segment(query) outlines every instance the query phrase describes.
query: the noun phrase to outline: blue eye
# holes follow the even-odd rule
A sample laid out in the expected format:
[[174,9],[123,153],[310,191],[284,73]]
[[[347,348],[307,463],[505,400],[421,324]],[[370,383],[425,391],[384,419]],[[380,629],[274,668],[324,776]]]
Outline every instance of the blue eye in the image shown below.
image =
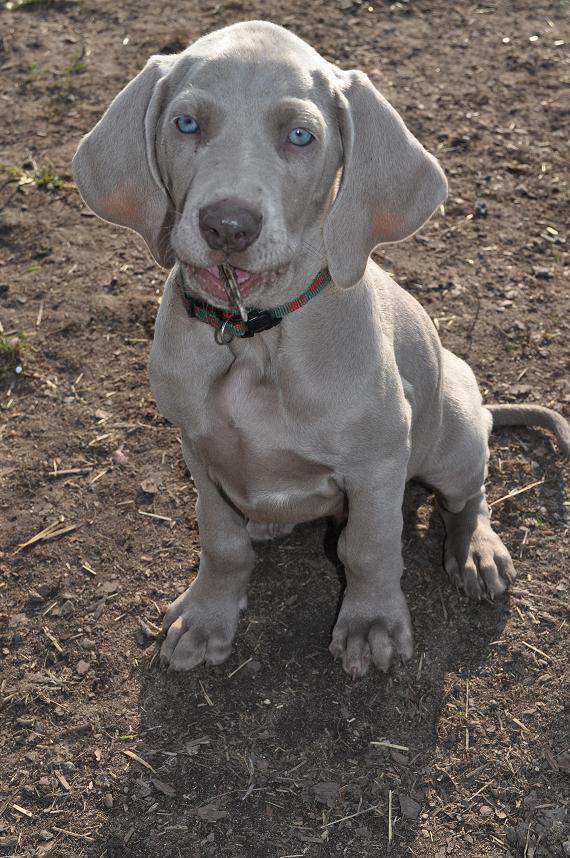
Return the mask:
[[313,134],[304,128],[293,128],[288,135],[288,139],[293,145],[301,147],[306,146],[311,143],[314,138]]
[[200,128],[196,120],[191,115],[181,115],[176,118],[176,124],[179,131],[185,134],[195,134],[200,132]]

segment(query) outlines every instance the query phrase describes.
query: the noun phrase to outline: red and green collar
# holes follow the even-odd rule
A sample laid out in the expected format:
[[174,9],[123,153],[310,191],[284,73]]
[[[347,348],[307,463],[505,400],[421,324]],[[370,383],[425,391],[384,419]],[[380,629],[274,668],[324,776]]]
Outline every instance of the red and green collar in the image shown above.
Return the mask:
[[328,269],[323,269],[317,275],[306,290],[301,295],[287,302],[269,310],[255,309],[248,310],[248,319],[245,323],[240,316],[229,311],[214,307],[206,302],[195,298],[188,293],[181,278],[180,282],[184,301],[188,315],[212,326],[221,332],[216,337],[216,341],[222,343],[228,343],[235,337],[250,337],[257,333],[268,330],[278,325],[285,316],[304,306],[331,282],[331,276]]

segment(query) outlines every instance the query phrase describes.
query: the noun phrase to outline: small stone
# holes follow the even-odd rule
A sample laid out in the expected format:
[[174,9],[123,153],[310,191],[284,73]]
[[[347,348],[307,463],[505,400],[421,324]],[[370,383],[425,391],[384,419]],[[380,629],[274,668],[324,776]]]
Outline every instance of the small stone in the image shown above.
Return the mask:
[[487,203],[482,199],[478,199],[475,204],[474,211],[474,218],[484,218],[488,215],[488,210]]
[[485,817],[491,816],[493,814],[493,810],[490,806],[486,805],[481,805],[479,809],[480,814]]
[[548,268],[535,266],[533,269],[534,276],[538,279],[552,279],[552,272]]
[[111,793],[106,793],[103,797],[103,802],[105,806],[107,809],[111,809],[113,806],[113,797]]
[[16,629],[24,627],[29,624],[29,618],[23,613],[18,613],[10,616],[8,623],[9,629]]
[[125,453],[119,448],[113,453],[112,458],[113,462],[118,465],[121,466],[127,465],[129,462],[129,460]]
[[96,646],[96,642],[88,637],[83,637],[79,642],[80,647],[85,650],[92,650]]
[[53,839],[54,835],[50,831],[46,829],[42,829],[39,833],[40,838],[45,841],[49,841]]
[[402,815],[409,819],[417,819],[421,809],[421,805],[409,796],[404,794],[400,794],[399,799]]
[[153,640],[157,638],[157,633],[152,630],[143,619],[139,617],[138,620],[137,639],[140,643],[144,643],[149,640]]
[[340,783],[330,782],[321,782],[316,784],[312,787],[317,801],[326,804],[331,808],[332,808],[337,798],[341,788]]
[[141,482],[140,486],[143,492],[147,494],[153,495],[159,493],[159,487],[155,481],[151,479],[146,479]]
[[84,660],[80,660],[76,666],[76,671],[78,675],[82,676],[86,675],[90,668],[90,664]]
[[69,616],[73,613],[74,609],[74,605],[72,601],[68,599],[63,604],[60,609],[60,615],[63,617]]

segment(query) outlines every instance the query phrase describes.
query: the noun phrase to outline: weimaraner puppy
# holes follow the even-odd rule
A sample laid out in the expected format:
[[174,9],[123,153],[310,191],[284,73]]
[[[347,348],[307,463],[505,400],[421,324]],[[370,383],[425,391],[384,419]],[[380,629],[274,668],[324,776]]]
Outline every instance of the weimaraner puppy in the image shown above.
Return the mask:
[[[346,588],[329,647],[351,677],[364,676],[371,663],[385,672],[396,655],[406,659],[413,653],[410,615],[401,587],[402,503],[406,481],[414,477],[434,489],[446,528],[445,566],[451,578],[473,598],[500,596],[515,573],[507,549],[491,528],[484,488],[491,425],[534,424],[552,428],[565,452],[570,453],[570,426],[556,413],[536,406],[483,406],[475,379],[467,364],[442,347],[432,321],[419,305],[368,257],[378,243],[401,241],[416,232],[446,198],[447,184],[442,171],[363,72],[339,70],[297,37],[276,25],[257,21],[232,25],[201,38],[178,56],[154,56],[115,99],[93,130],[82,141],[74,159],[74,174],[84,200],[100,217],[140,232],[158,263],[170,270],[157,320],[150,364],[151,385],[162,414],[181,429],[184,456],[197,488],[201,555],[198,576],[165,613],[162,664],[183,671],[205,662],[217,665],[229,657],[254,560],[251,540],[289,532],[296,523],[333,515],[344,523],[337,550],[346,570]],[[233,276],[247,312],[238,314],[239,298],[228,288]]]

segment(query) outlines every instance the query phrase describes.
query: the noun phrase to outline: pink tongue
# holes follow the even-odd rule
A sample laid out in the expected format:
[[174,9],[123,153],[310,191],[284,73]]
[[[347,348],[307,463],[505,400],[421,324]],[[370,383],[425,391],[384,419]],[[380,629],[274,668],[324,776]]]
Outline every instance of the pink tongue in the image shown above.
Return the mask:
[[[237,280],[238,284],[240,284],[247,280],[251,276],[250,272],[236,268],[233,268],[234,274]],[[207,267],[207,271],[213,276],[221,282],[221,280],[218,266]]]

